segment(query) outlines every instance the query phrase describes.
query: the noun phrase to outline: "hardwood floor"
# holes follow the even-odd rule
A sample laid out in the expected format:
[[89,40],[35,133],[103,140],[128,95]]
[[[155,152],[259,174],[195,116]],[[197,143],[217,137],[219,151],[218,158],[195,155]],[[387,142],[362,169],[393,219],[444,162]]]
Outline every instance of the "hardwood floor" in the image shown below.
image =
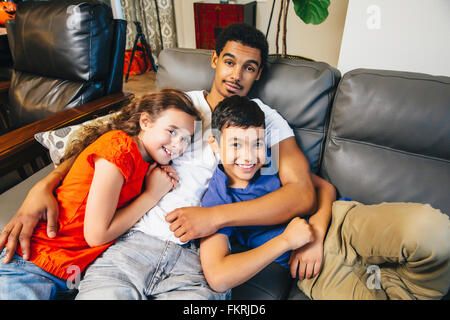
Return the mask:
[[141,96],[146,93],[150,93],[157,90],[155,85],[156,79],[156,73],[153,71],[149,71],[141,75],[137,75],[129,76],[128,82],[124,81],[123,86],[123,91],[133,93],[137,97]]

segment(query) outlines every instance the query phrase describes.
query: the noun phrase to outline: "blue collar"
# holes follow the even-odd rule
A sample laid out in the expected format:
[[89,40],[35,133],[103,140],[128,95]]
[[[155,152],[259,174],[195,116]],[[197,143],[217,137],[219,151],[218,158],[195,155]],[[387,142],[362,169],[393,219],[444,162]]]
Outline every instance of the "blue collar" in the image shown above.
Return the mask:
[[[226,187],[228,188],[230,187],[227,187],[229,181],[229,177],[228,176],[225,172],[224,168],[222,164],[218,164],[217,168],[216,169],[218,177],[220,177],[220,180],[223,180]],[[254,184],[256,180],[260,177],[260,170],[258,170],[250,180],[247,185],[245,189],[248,189],[250,185]],[[229,188],[232,189],[242,189],[244,188]]]

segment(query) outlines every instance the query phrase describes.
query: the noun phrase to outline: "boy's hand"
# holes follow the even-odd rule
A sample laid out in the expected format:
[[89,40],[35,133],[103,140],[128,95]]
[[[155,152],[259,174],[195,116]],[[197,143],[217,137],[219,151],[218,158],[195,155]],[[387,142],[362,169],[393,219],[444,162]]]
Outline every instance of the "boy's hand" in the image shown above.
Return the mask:
[[290,250],[294,250],[304,246],[312,241],[313,241],[313,232],[311,227],[305,220],[298,217],[294,217],[289,223],[286,228],[281,235],[287,242]]
[[298,278],[301,280],[305,279],[309,279],[317,275],[320,271],[323,259],[323,237],[316,237],[312,242],[304,246],[292,251],[288,264],[290,265],[290,270],[292,278],[295,278],[298,271]]
[[181,207],[183,208],[178,208],[166,215],[166,221],[171,223],[170,229],[183,243],[193,239],[205,237],[215,233],[219,229],[218,225],[215,221],[214,215],[211,208],[203,207]]

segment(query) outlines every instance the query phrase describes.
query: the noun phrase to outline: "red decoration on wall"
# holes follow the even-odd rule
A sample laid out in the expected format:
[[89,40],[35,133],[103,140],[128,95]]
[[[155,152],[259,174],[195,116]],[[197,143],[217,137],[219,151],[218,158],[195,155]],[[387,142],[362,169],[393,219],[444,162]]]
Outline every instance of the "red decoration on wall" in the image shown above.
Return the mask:
[[217,36],[222,29],[234,23],[245,22],[254,26],[255,26],[256,10],[256,1],[252,1],[247,3],[235,4],[205,3],[194,3],[194,13],[196,37],[196,47],[199,49],[214,49]]

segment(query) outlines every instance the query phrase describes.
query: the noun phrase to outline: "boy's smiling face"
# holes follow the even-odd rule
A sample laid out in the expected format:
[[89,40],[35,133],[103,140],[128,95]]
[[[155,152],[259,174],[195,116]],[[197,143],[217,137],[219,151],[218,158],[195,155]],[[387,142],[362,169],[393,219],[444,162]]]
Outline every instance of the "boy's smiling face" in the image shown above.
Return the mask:
[[262,167],[266,160],[265,130],[264,127],[250,127],[246,128],[230,126],[222,129],[221,135],[219,144],[213,136],[209,136],[209,142],[214,153],[219,154],[224,169],[229,179],[228,187],[236,188],[245,188],[248,183],[258,170]]

